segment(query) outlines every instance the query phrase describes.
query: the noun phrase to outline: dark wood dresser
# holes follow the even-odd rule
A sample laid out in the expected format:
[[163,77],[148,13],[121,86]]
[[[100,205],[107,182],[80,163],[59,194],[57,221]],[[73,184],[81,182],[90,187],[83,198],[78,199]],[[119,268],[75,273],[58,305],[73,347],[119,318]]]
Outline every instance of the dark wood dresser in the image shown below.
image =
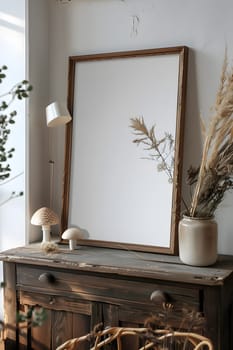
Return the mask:
[[[181,310],[185,308],[203,312],[206,319],[205,335],[211,338],[216,350],[233,350],[233,257],[227,256],[220,256],[218,262],[213,267],[201,268],[186,266],[181,263],[178,257],[113,249],[90,247],[83,246],[74,251],[69,251],[66,246],[61,245],[57,253],[46,253],[40,249],[40,244],[25,246],[0,253],[0,258],[4,265],[4,293],[6,332],[6,349],[54,349],[68,339],[86,334],[98,323],[103,322],[104,326],[141,326],[146,318],[159,310],[162,303],[149,300],[152,292],[157,291],[174,305],[172,327],[179,328],[183,317]],[[47,316],[46,320],[41,327],[30,327],[22,328],[15,323],[18,312],[25,312],[29,307],[39,305],[46,309]]]

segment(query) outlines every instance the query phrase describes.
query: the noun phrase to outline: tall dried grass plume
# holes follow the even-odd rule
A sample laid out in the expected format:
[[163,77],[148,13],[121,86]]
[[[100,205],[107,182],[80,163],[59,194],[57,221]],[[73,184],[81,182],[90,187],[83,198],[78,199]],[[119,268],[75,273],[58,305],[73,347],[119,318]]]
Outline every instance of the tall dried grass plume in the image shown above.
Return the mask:
[[[187,178],[187,183],[194,188],[191,194],[190,207],[182,200],[185,205],[186,214],[192,217],[210,217],[214,216],[215,211],[223,199],[226,192],[233,189],[233,67],[229,67],[226,52],[222,68],[219,87],[216,96],[215,104],[212,109],[212,115],[210,119],[209,125],[205,125],[203,118],[201,118],[201,129],[204,140],[203,150],[201,159],[200,166],[196,168],[192,166],[188,169]],[[159,140],[155,134],[155,125],[148,129],[143,118],[143,117],[131,119],[131,126],[137,138],[132,141],[138,145],[143,144],[145,150],[150,152],[149,158],[158,162],[157,169],[165,171],[171,183],[173,179],[173,165],[174,157],[170,157],[174,149],[174,141],[172,137],[169,133],[165,133],[163,138]],[[172,158],[172,163],[167,161]]]

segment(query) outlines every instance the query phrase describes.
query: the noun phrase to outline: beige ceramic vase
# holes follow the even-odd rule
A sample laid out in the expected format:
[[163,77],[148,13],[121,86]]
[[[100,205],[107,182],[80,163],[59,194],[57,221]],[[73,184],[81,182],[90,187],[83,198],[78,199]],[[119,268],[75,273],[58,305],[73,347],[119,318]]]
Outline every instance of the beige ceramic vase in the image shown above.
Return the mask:
[[184,216],[182,220],[180,220],[179,225],[179,255],[182,262],[189,265],[196,266],[207,266],[211,265],[215,263],[217,259],[217,224],[214,218],[200,218]]

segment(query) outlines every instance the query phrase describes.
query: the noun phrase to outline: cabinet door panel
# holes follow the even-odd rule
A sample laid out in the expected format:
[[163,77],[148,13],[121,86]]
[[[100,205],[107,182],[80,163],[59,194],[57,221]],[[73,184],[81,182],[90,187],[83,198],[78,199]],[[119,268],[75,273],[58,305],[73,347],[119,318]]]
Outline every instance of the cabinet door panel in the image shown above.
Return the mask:
[[104,327],[110,327],[119,326],[119,315],[118,310],[119,312],[119,307],[115,305],[109,304],[103,304],[103,321]]
[[60,345],[62,344],[69,339],[71,339],[73,336],[72,328],[73,316],[71,312],[63,311],[53,311],[52,314],[52,321],[51,336],[51,340],[52,346],[50,347],[54,350]]
[[50,350],[51,336],[51,319],[52,314],[51,310],[46,310],[47,319],[43,322],[42,326],[33,327],[30,329],[28,329],[28,333],[30,334],[30,337],[28,337],[29,344],[32,348],[34,350]]
[[92,302],[91,322],[91,329],[94,329],[95,326],[103,322],[103,308],[101,303],[96,302]]
[[[104,304],[103,305],[103,321],[104,327],[112,327],[116,326],[129,327],[137,327],[138,325],[139,324],[131,323],[127,322],[123,323],[121,321],[119,312],[120,308],[118,305]],[[126,350],[128,349],[133,350],[137,350],[139,345],[139,338],[135,336],[129,335],[128,335],[121,338],[122,350]],[[110,349],[117,349],[115,348],[113,343],[113,346],[109,346]]]
[[[90,325],[90,316],[83,315],[75,313],[73,315],[73,338],[77,338],[84,335],[88,334],[91,330]],[[87,341],[80,343],[78,347],[79,350],[88,350],[90,347],[90,343]]]
[[[28,308],[38,304],[46,310],[47,317],[42,326],[38,327],[30,327],[29,325],[20,330],[19,338],[22,350],[24,349],[43,350],[54,350],[66,341],[70,339],[84,335],[90,332],[91,328],[91,317],[92,303],[87,301],[83,303],[80,301],[67,298],[57,297],[35,293],[20,292],[19,295],[20,306],[21,312],[27,312]],[[80,349],[84,350],[88,349],[87,344],[83,344]]]

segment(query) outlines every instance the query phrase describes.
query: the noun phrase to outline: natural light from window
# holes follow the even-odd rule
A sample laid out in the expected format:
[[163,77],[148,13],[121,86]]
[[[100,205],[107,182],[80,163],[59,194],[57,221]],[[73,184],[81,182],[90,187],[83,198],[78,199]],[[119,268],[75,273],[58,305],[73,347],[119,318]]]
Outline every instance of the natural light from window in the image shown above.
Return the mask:
[[18,27],[24,28],[25,26],[25,24],[23,20],[19,18],[8,14],[0,11],[0,21],[3,21],[7,23],[12,24]]
[[23,49],[25,24],[23,20],[22,19],[0,11],[0,37],[1,43],[4,42],[10,43],[10,45],[14,47],[16,50],[20,50],[21,51]]

